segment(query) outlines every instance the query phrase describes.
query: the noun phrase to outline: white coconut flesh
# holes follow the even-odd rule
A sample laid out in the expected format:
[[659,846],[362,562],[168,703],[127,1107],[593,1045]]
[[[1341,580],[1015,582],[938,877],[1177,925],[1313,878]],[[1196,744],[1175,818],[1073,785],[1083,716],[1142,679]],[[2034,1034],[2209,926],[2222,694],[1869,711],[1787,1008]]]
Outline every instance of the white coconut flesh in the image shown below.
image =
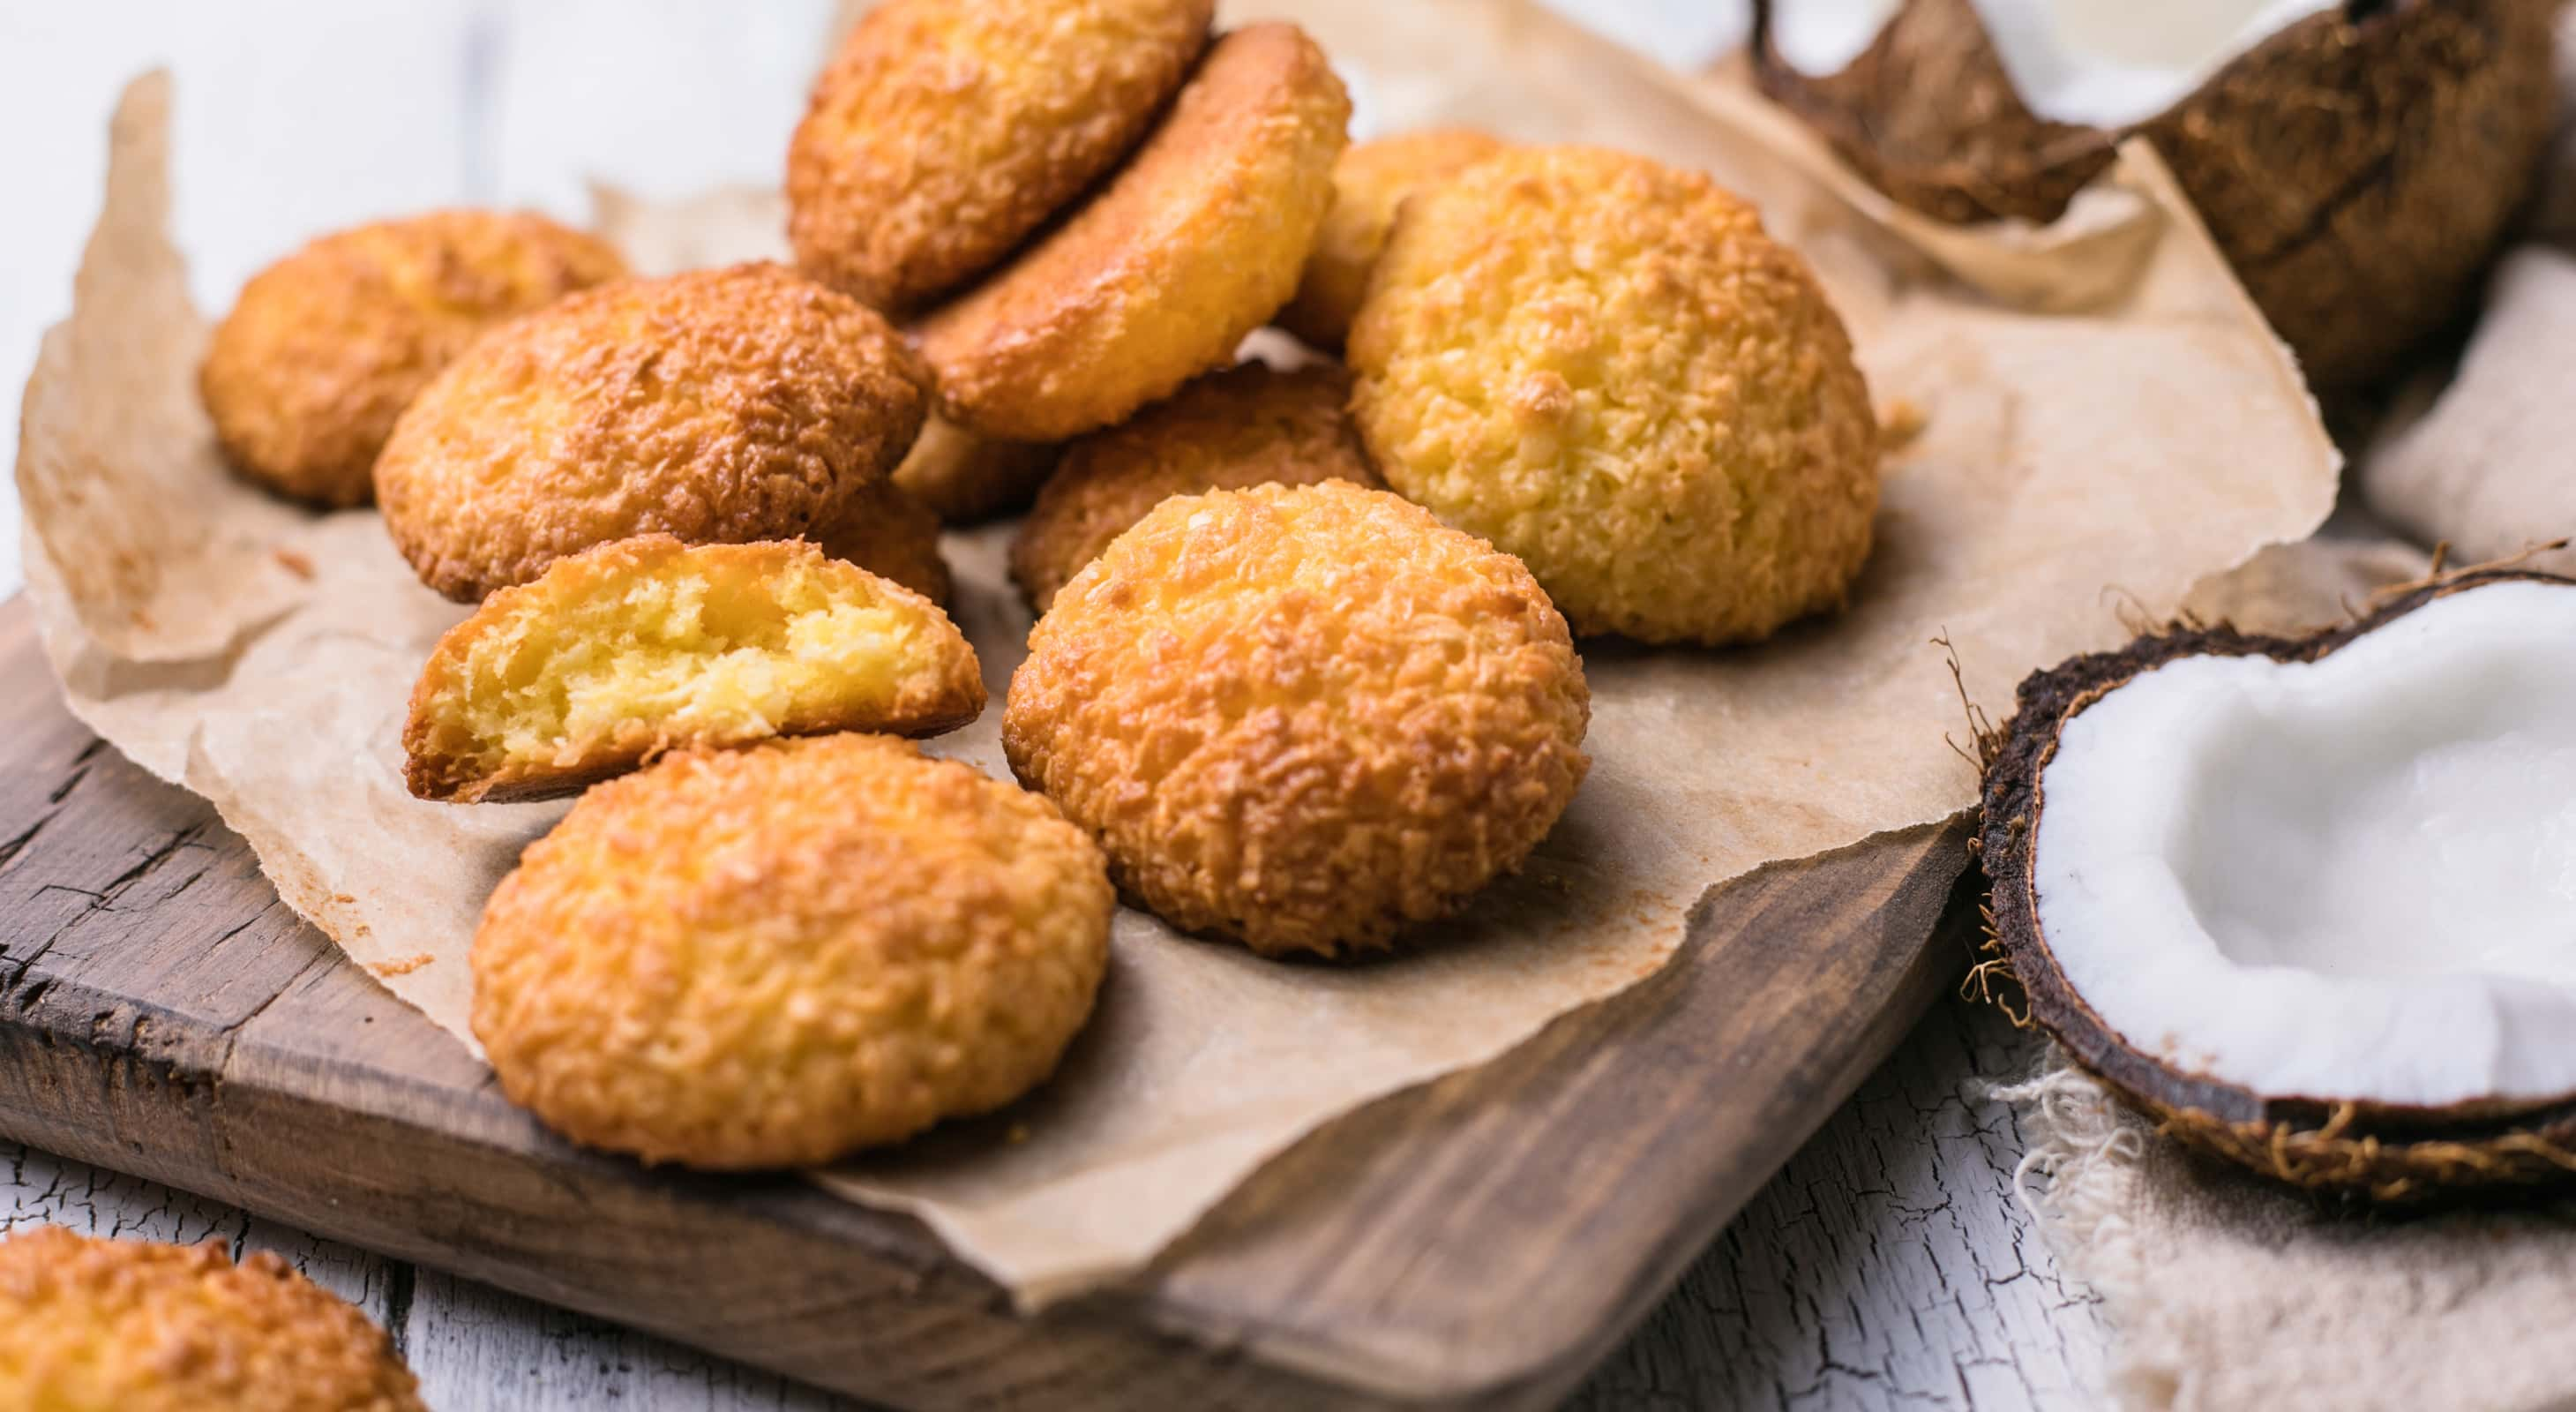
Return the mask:
[[[2145,121],[2169,110],[2241,54],[2301,19],[2335,7],[2333,0],[1972,0],[1972,6],[2021,102],[2038,116],[2063,123],[2117,130]],[[1785,64],[1812,77],[1830,76],[1860,56],[1901,7],[1901,0],[1778,0],[1772,27],[1773,46]]]
[[2438,1107],[2487,1102],[2530,1104],[2576,1094],[2576,587],[2507,581],[2454,592],[2307,664],[2215,655],[2176,659],[2111,690],[2069,720],[2043,773],[2031,871],[2040,936],[2070,987],[2129,1048],[2261,1095]]

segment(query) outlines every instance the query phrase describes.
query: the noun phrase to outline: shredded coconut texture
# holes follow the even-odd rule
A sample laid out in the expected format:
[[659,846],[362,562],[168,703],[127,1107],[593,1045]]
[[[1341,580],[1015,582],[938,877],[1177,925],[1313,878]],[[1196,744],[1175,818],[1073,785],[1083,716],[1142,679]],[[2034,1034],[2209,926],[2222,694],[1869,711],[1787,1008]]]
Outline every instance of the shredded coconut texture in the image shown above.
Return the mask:
[[1869,552],[1879,492],[1879,429],[1844,327],[1802,259],[1767,237],[1754,210],[1701,175],[1602,148],[1532,147],[1498,154],[1408,201],[1376,270],[1347,351],[1359,379],[1352,410],[1378,470],[1397,491],[1525,561],[1579,633],[1618,633],[1649,642],[1729,643],[1761,639],[1795,618],[1839,605]]
[[1029,657],[1013,678],[1002,737],[1012,768],[1103,841],[1121,883],[1175,927],[1232,936],[1263,953],[1384,948],[1403,926],[1443,916],[1523,859],[1557,821],[1584,775],[1589,693],[1564,623],[1522,565],[1389,493],[1333,482],[1169,498],[1072,579],[1031,634]]
[[354,1308],[314,1284],[270,1252],[256,1252],[236,1264],[217,1242],[192,1247],[92,1238],[46,1224],[0,1239],[0,1406],[62,1412],[422,1412],[415,1379],[383,1333]]
[[1045,1079],[1088,1016],[1107,961],[1113,897],[1099,850],[1043,799],[887,737],[844,734],[670,757],[651,769],[591,790],[495,891],[473,943],[474,1025],[507,1095],[576,1142],[709,1169],[807,1165],[911,1136],[943,1118],[997,1109]]
[[2469,1210],[2401,1222],[2338,1214],[2306,1194],[2198,1156],[2122,1105],[2102,1086],[2052,1053],[2030,1081],[1981,1095],[2013,1104],[2027,1151],[2016,1172],[2016,1191],[2038,1221],[2061,1268],[2097,1291],[2116,1334],[2108,1392],[2130,1412],[2191,1412],[2195,1409],[2311,1406],[2383,1412],[2439,1407],[2481,1412],[2560,1405],[2576,1397],[2576,1341],[2564,1337],[2564,1312],[2576,1299],[2576,1229],[2564,1208]]

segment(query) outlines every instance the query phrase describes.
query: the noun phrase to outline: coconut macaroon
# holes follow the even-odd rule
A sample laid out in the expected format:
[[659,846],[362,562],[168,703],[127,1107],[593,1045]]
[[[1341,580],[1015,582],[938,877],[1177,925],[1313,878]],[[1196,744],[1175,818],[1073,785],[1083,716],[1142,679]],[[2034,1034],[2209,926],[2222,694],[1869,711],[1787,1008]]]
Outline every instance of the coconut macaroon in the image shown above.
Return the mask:
[[1579,633],[1619,633],[1648,643],[1758,641],[1794,618],[1840,605],[1869,551],[1879,490],[1879,431],[1843,325],[1802,260],[1766,236],[1753,209],[1701,175],[1602,148],[1533,147],[1507,150],[1410,199],[1382,257],[1348,348],[1358,379],[1352,409],[1377,469],[1396,490],[1525,560]]
[[797,537],[833,520],[855,495],[893,469],[918,433],[926,403],[921,370],[889,323],[864,305],[773,264],[749,264],[652,280],[627,281],[570,297],[493,333],[447,367],[403,415],[376,466],[375,484],[389,533],[427,585],[460,602],[536,578],[556,559],[632,535],[665,533],[695,544]]
[[1339,479],[1373,487],[1380,484],[1365,458],[1345,409],[1350,383],[1345,369],[1319,362],[1288,373],[1250,362],[1201,378],[1127,422],[1068,443],[1058,471],[1043,488],[1012,545],[1011,572],[1034,608],[1044,613],[1061,587],[1129,527],[1169,496],[1274,483],[1293,485]]
[[926,421],[912,449],[893,473],[894,484],[948,523],[972,523],[1023,507],[1055,465],[1059,448],[1051,443],[1018,442],[985,437],[968,431],[934,412]]
[[1307,343],[1326,350],[1342,348],[1365,293],[1367,281],[1405,198],[1443,180],[1505,147],[1501,139],[1473,128],[1435,128],[1403,133],[1351,146],[1338,158],[1333,175],[1333,199],[1291,302],[1278,314],[1278,324]]
[[1164,501],[1068,584],[1030,635],[1030,654],[1011,684],[1002,740],[1013,769],[1103,842],[1120,885],[1178,928],[1235,937],[1264,955],[1385,948],[1403,927],[1447,915],[1496,876],[1517,867],[1561,815],[1586,771],[1587,687],[1564,622],[1521,563],[1387,492],[1330,482],[1178,497]]
[[874,306],[900,311],[946,291],[997,263],[1139,142],[1207,45],[1214,0],[890,0],[864,14],[818,79],[788,154],[789,237],[803,269]]
[[809,537],[828,554],[905,587],[936,604],[946,605],[953,587],[951,574],[939,549],[939,516],[894,484],[881,481],[859,492],[837,516],[814,530]]
[[1046,1078],[1088,1016],[1105,969],[1114,899],[1099,850],[1045,800],[894,739],[848,734],[777,742],[742,751],[680,754],[587,793],[493,893],[472,946],[473,1024],[508,1096],[575,1142],[699,1168],[755,1168],[819,1163],[1009,1103]]
[[947,416],[984,435],[1024,441],[1057,441],[1116,422],[1200,372],[1229,363],[1238,344],[1289,299],[1331,197],[1331,168],[1346,140],[1349,99],[1322,52],[1295,26],[1271,23],[1236,29],[1215,44],[1158,128],[1097,197],[986,283],[929,317],[918,332]]
[[218,1241],[192,1246],[85,1237],[58,1226],[38,1225],[0,1239],[0,1406],[56,1412],[416,1412],[423,1407],[415,1380],[383,1331],[345,1302],[312,1283],[271,1252],[255,1252],[236,1264]]
[[533,214],[448,210],[357,227],[318,239],[255,274],[211,336],[199,374],[199,392],[228,462],[245,476],[295,498],[334,508],[363,504],[372,497],[371,468],[402,410],[443,367],[492,326],[626,272],[616,252],[599,240]]
[[403,733],[408,787],[421,798],[470,802],[537,798],[566,793],[675,749],[735,745],[775,736],[858,730],[931,735],[979,715],[986,698],[974,650],[944,613],[921,596],[800,541],[691,547],[665,535],[613,543],[557,562],[534,583],[500,591],[439,640],[415,688]]

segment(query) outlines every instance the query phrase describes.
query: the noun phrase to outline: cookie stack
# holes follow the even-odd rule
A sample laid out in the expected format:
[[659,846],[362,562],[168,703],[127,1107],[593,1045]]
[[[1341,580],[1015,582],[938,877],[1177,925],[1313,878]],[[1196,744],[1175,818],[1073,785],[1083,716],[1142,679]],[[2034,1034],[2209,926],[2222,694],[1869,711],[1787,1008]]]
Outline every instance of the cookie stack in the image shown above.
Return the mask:
[[[1842,602],[1869,551],[1881,438],[1844,329],[1805,266],[1708,178],[1628,155],[1441,129],[1349,146],[1350,100],[1322,50],[1291,24],[1213,32],[1211,0],[887,0],[848,32],[786,154],[793,267],[763,264],[631,280],[588,238],[526,218],[454,212],[332,236],[261,275],[217,335],[203,383],[227,453],[244,475],[326,506],[370,500],[426,588],[477,607],[430,654],[402,733],[413,792],[452,805],[581,794],[492,896],[474,945],[474,1025],[508,1093],[573,1140],[654,1160],[731,1169],[822,1162],[1008,1104],[1049,1077],[1094,1009],[1119,894],[1181,930],[1274,957],[1336,958],[1395,947],[1525,862],[1577,795],[1591,706],[1577,634],[1689,649],[1751,642]],[[966,725],[987,702],[978,655],[948,615],[938,529],[1031,502],[1010,567],[1036,618],[999,727],[1016,785],[925,756],[906,740]]]

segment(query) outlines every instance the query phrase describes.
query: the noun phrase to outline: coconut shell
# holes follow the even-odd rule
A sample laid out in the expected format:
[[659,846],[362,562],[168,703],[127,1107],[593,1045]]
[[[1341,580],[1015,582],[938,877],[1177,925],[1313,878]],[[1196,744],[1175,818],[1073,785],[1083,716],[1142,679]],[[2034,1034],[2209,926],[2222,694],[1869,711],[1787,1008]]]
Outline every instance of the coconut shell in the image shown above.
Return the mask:
[[2190,1145],[2312,1191],[2397,1203],[2507,1188],[2576,1183],[2576,1100],[2431,1108],[2262,1094],[2133,1048],[2105,1023],[2061,972],[2039,926],[2032,863],[2042,799],[2038,785],[2067,721],[2109,692],[2166,661],[2198,655],[2267,656],[2284,663],[2313,661],[2437,598],[2494,581],[2524,580],[2576,587],[2576,580],[2520,571],[2474,570],[2417,587],[2350,624],[2301,638],[2247,635],[2227,626],[2188,624],[2145,636],[2117,651],[2081,656],[2027,678],[2018,689],[2016,713],[1993,744],[1985,775],[1978,853],[1989,880],[1989,947],[2026,997],[2028,1018],[2056,1038],[2072,1060]]
[[1894,200],[1940,219],[1965,224],[2013,217],[2043,224],[2056,218],[2076,193],[2112,162],[2115,140],[2100,129],[2041,120],[2023,104],[1969,0],[1909,0],[1851,64],[1829,76],[1811,78],[1780,60],[1769,33],[1774,3],[1757,3],[1752,54],[1762,90],[1818,131],[1847,163]]
[[1782,62],[1770,41],[1770,3],[1757,3],[1753,66],[1763,89],[1814,127],[1866,179],[1900,203],[1954,223],[2016,217],[2045,224],[2110,161],[2116,144],[2135,133],[2151,138],[2257,303],[2319,388],[2345,388],[2384,376],[2408,348],[2461,309],[2508,223],[2525,201],[2552,125],[2551,20],[2556,0],[2400,0],[2352,4],[2298,21],[2248,50],[2170,110],[2132,128],[2108,130],[2043,121],[2021,103],[1969,0],[1909,0],[1864,53],[1836,75],[1810,78]]

